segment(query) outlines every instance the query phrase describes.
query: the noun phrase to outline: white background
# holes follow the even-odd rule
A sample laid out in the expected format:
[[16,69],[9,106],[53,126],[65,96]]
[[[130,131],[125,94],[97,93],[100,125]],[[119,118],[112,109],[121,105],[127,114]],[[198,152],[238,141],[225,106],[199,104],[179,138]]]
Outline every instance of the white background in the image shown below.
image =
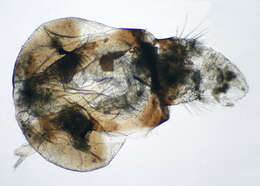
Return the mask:
[[[49,186],[56,185],[69,186],[73,185],[82,186],[111,186],[135,186],[139,185],[164,186],[172,185],[181,186],[260,186],[260,115],[259,111],[260,97],[260,46],[260,1],[256,0],[160,0],[131,0],[127,1],[119,0],[73,0],[69,1],[53,0],[42,1],[36,0],[0,0],[1,37],[0,54],[1,58],[0,79],[1,90],[0,135],[0,186],[18,185],[31,186]],[[207,34],[201,39],[208,45],[221,52],[240,68],[246,77],[250,87],[249,94],[232,109],[219,109],[212,111],[204,111],[199,114],[192,114],[182,106],[172,107],[170,120],[154,130],[148,137],[139,139],[129,139],[109,166],[95,171],[82,173],[65,170],[48,162],[36,154],[27,159],[15,172],[12,167],[17,159],[13,154],[14,149],[25,142],[23,135],[16,122],[12,97],[12,72],[16,58],[21,47],[32,32],[42,23],[57,18],[71,16],[93,20],[115,27],[126,27],[143,28],[153,33],[158,38],[174,36],[177,28],[183,28],[187,16],[186,34],[202,22],[196,33],[207,27]],[[200,111],[192,107],[193,113]]]

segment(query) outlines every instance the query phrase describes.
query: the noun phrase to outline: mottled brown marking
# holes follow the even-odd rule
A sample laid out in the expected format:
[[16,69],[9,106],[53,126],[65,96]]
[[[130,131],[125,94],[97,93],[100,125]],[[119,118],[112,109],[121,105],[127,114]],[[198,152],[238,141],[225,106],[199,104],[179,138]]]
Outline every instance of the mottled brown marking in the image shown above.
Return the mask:
[[107,72],[109,71],[113,71],[114,69],[114,58],[113,56],[108,54],[109,55],[105,55],[101,57],[100,61],[100,65],[103,71]]

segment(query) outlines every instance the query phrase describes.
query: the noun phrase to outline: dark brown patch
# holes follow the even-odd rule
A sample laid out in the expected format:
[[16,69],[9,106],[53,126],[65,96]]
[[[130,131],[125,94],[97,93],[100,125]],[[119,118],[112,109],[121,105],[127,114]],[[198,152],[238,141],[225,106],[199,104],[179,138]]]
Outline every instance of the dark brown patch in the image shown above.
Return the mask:
[[46,73],[48,73],[48,74],[56,79],[56,78],[62,82],[62,83],[66,83],[70,82],[77,70],[77,67],[79,67],[81,62],[81,56],[75,52],[77,50],[69,52],[62,49],[60,49],[60,53],[61,51],[65,55],[56,61],[50,66],[46,69]]
[[145,34],[143,29],[128,29],[134,37],[137,43],[144,42],[145,42],[145,36],[144,38]]
[[52,91],[48,87],[44,88],[43,88],[40,86],[48,80],[44,75],[39,75],[41,76],[34,76],[28,79],[23,81],[23,87],[20,91],[20,95],[19,99],[18,104],[24,105],[28,107],[32,107],[35,104],[41,105],[42,104],[48,104],[51,99],[52,95]]
[[117,51],[119,52],[115,52],[109,53],[107,54],[102,56],[100,60],[100,65],[103,71],[106,72],[113,71],[114,69],[114,60],[124,55],[126,53],[123,51]]
[[70,107],[69,108],[65,108],[61,111],[59,112],[57,117],[56,117],[51,121],[55,124],[57,128],[63,130],[69,134],[70,134],[73,140],[73,146],[77,149],[83,151],[88,151],[89,149],[87,134],[92,132],[94,127],[94,125],[92,121],[85,115],[78,110],[78,108]]
[[224,77],[226,81],[230,81],[236,78],[236,74],[234,72],[230,71],[226,71],[224,74]]
[[213,88],[213,93],[216,94],[222,93],[226,93],[229,88],[229,87],[228,83],[224,83],[223,85],[214,89]]

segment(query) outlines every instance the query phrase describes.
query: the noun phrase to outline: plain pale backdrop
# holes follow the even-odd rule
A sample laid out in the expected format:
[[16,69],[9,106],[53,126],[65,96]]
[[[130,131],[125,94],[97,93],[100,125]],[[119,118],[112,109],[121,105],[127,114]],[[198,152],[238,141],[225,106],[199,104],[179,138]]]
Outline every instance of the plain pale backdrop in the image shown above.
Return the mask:
[[[260,0],[254,0],[147,0],[133,0],[129,1],[119,0],[69,0],[42,1],[36,0],[0,0],[1,37],[0,54],[1,58],[0,79],[1,88],[0,137],[0,186],[55,186],[59,185],[66,186],[74,185],[81,186],[145,186],[166,186],[170,185],[183,186],[260,186],[260,114],[259,110],[260,82],[260,43]],[[212,111],[203,111],[199,108],[191,107],[192,114],[183,106],[172,107],[170,120],[154,130],[148,137],[137,139],[129,139],[109,166],[95,171],[82,173],[69,171],[56,166],[46,161],[40,155],[35,154],[29,158],[14,172],[13,166],[17,158],[13,154],[14,149],[25,142],[23,135],[16,122],[12,97],[12,86],[11,82],[13,67],[20,48],[29,36],[40,24],[53,19],[72,16],[93,20],[115,27],[145,28],[159,38],[174,36],[177,29],[181,30],[187,22],[184,34],[199,26],[195,33],[207,28],[207,33],[202,38],[204,43],[222,53],[238,66],[245,75],[250,87],[249,94],[232,109],[219,109]]]

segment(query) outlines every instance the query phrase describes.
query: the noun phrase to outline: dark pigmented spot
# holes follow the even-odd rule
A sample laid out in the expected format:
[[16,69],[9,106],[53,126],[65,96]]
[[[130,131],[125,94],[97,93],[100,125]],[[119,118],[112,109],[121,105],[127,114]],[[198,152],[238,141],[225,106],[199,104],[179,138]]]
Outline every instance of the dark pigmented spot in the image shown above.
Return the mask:
[[226,81],[230,81],[236,78],[236,74],[234,72],[230,71],[226,71],[224,75],[224,77]]
[[70,82],[76,72],[77,68],[80,64],[81,60],[81,56],[74,51],[69,52],[62,49],[61,49],[60,53],[61,52],[65,54],[64,56],[56,61],[50,66],[47,68],[46,72],[55,78],[58,77],[58,78],[62,83],[66,83]]
[[100,60],[100,65],[103,71],[107,72],[108,71],[113,71],[114,69],[114,60],[119,58],[119,57],[123,56],[125,52],[123,51],[119,51],[117,52],[108,53],[108,54],[102,56]]
[[221,87],[216,87],[218,88],[213,89],[214,94],[225,93],[226,93],[229,88],[229,87],[228,83],[224,83]]
[[61,129],[65,131],[69,134],[70,134],[73,140],[73,146],[77,149],[82,151],[86,151],[89,150],[88,140],[86,136],[86,135],[92,131],[93,131],[94,124],[88,119],[86,115],[82,114],[78,109],[72,107],[70,108],[66,108],[59,112],[57,117],[51,121],[58,127],[56,128]]

